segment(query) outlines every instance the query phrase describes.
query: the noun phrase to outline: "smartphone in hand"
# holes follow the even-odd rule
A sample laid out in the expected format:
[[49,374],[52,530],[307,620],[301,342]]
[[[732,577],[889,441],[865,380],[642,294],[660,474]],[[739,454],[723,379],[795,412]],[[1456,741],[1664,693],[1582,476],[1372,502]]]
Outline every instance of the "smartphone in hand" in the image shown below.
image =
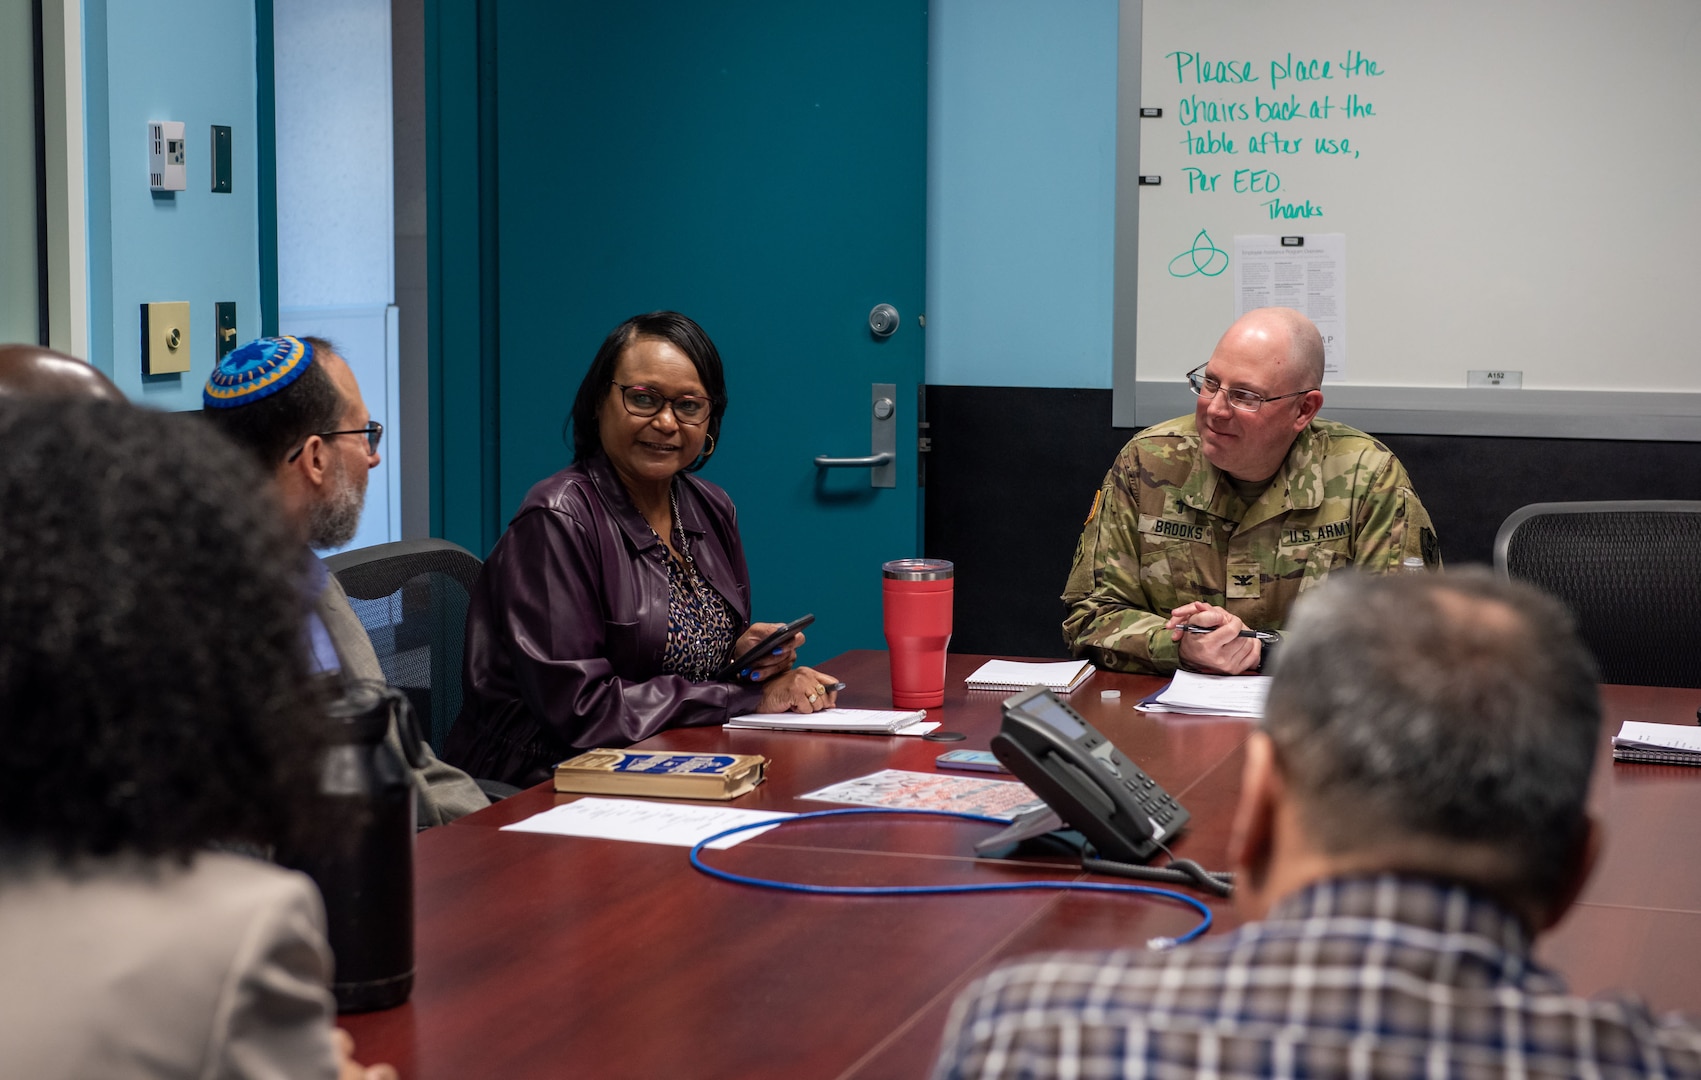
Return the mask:
[[713,677],[713,681],[726,681],[737,677],[739,673],[791,640],[816,620],[813,614],[805,615],[775,630],[745,652],[716,671]]

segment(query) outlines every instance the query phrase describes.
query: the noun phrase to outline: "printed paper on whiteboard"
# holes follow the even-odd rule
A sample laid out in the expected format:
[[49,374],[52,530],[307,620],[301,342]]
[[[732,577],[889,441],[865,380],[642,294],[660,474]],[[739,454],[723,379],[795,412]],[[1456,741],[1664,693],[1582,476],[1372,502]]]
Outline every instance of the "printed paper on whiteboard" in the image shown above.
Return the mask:
[[1235,260],[1236,318],[1260,307],[1276,306],[1293,308],[1307,315],[1322,333],[1325,349],[1325,381],[1344,380],[1347,368],[1347,323],[1345,249],[1345,233],[1303,234],[1303,246],[1282,246],[1282,236],[1255,234],[1234,236]]

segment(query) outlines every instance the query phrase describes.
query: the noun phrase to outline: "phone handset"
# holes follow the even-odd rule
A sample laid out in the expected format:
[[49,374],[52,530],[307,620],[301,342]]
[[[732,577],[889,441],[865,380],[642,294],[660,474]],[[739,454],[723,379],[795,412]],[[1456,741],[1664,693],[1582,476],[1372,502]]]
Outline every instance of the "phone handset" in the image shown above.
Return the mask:
[[1059,814],[1063,821],[1081,831],[1104,859],[1128,862],[1145,860],[1182,828],[1191,816],[1163,789],[1110,743],[1108,739],[1054,693],[1038,685],[1005,700],[1002,730],[991,740],[991,748],[1001,762]]

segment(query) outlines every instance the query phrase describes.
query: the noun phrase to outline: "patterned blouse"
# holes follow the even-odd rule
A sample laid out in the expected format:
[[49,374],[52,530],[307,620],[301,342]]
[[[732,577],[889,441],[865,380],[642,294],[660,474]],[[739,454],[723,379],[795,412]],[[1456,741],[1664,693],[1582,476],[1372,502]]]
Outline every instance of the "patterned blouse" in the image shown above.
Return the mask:
[[668,633],[662,661],[662,672],[682,676],[693,681],[707,681],[726,662],[736,635],[736,623],[730,606],[696,570],[683,532],[678,525],[678,511],[674,507],[674,544],[685,558],[677,558],[663,545],[670,585]]

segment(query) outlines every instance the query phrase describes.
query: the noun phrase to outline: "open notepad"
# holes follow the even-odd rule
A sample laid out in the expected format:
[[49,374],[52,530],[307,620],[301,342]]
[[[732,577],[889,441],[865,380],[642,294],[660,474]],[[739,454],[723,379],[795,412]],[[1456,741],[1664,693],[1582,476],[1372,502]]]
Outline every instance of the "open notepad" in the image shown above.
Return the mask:
[[926,721],[926,711],[879,710],[832,708],[809,714],[787,713],[763,714],[746,714],[729,720],[724,726],[729,729],[834,732],[888,735],[922,735],[937,728],[939,723]]
[[1676,725],[1626,721],[1612,741],[1614,759],[1623,761],[1701,766],[1701,728],[1689,725]]
[[1035,685],[1042,685],[1057,693],[1068,693],[1077,688],[1091,676],[1093,668],[1089,661],[1079,660],[1056,662],[1021,662],[994,659],[985,663],[964,680],[970,690],[990,690],[1011,691],[1024,690]]

